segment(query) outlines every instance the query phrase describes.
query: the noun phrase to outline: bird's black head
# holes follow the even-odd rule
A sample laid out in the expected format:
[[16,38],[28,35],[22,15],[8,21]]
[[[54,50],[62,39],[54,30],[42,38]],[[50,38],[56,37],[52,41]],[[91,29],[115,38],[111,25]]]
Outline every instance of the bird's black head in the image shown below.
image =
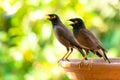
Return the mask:
[[47,16],[49,17],[47,19],[51,21],[53,24],[57,24],[58,21],[60,21],[59,17],[55,14],[48,14]]
[[74,28],[85,28],[83,20],[79,18],[72,18],[68,20],[72,22],[72,24],[69,24]]

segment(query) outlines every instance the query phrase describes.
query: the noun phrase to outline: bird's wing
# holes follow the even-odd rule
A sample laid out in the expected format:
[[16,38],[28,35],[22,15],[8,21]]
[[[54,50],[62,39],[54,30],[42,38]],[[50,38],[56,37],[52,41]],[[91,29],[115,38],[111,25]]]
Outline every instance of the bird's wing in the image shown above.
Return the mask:
[[72,32],[71,32],[65,27],[64,26],[64,30],[63,34],[65,34],[64,38],[69,41],[72,45],[77,46],[78,46],[78,45],[75,40]]
[[56,27],[56,33],[62,37],[62,39],[66,40],[67,41],[72,45],[77,45],[77,44],[74,39],[73,34],[63,25],[59,26],[61,27]]
[[92,40],[93,38],[93,42],[95,39],[95,43],[97,47],[97,48],[102,49],[104,51],[106,51],[102,44],[100,40],[98,39],[97,38],[93,33],[88,30],[87,29],[89,35],[90,33],[91,35]]
[[79,33],[76,33],[75,37],[76,37],[77,42],[85,48],[92,49],[98,49],[103,48],[100,42],[93,34],[93,32],[92,34],[89,30],[85,29],[81,29],[77,32]]

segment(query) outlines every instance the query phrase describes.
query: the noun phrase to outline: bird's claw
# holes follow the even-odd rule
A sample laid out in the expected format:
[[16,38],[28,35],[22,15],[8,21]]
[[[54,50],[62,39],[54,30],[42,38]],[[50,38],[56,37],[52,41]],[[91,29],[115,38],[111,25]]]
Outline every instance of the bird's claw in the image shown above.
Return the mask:
[[58,64],[60,61],[69,61],[69,59],[65,58],[61,58],[63,59],[58,60]]
[[84,63],[84,60],[86,59],[81,60],[81,62],[79,64],[79,68],[83,68],[82,67]]
[[58,61],[57,63],[59,63],[59,62],[65,60],[63,58],[59,60]]
[[92,59],[88,62],[87,66],[89,70],[92,68],[93,59]]
[[90,70],[92,67],[92,62],[90,61],[87,65],[88,69]]
[[63,60],[68,61],[70,60],[66,58]]
[[79,70],[81,68],[84,63],[85,62],[80,62],[79,65]]

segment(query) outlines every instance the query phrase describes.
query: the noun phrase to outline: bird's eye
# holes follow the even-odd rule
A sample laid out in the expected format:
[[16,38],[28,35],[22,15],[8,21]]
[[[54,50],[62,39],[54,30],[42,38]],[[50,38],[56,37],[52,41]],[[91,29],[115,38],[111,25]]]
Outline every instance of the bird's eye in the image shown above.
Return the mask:
[[54,19],[57,17],[55,16],[51,17]]
[[78,23],[78,21],[74,21],[74,23]]

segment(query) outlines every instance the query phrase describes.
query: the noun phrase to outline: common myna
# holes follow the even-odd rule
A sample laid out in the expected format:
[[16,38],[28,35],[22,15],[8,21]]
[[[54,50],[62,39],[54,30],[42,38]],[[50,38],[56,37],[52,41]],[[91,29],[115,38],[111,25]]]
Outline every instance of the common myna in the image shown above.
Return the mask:
[[71,26],[73,27],[73,33],[76,41],[81,47],[82,48],[87,52],[86,54],[88,54],[89,51],[92,51],[93,52],[100,57],[103,57],[105,61],[107,61],[109,64],[110,62],[105,53],[106,51],[102,44],[101,43],[95,36],[94,34],[87,29],[86,28],[84,23],[82,19],[78,18],[72,18],[68,20],[72,22]]
[[59,60],[68,60],[69,55],[72,53],[74,47],[75,48],[78,50],[79,50],[79,51],[82,55],[84,58],[85,56],[84,52],[83,52],[81,47],[78,45],[74,39],[73,35],[66,27],[61,21],[59,17],[55,14],[49,14],[47,15],[48,17],[48,21],[49,19],[52,23],[52,24],[54,31],[55,35],[59,42],[65,46],[67,50],[67,53]]

